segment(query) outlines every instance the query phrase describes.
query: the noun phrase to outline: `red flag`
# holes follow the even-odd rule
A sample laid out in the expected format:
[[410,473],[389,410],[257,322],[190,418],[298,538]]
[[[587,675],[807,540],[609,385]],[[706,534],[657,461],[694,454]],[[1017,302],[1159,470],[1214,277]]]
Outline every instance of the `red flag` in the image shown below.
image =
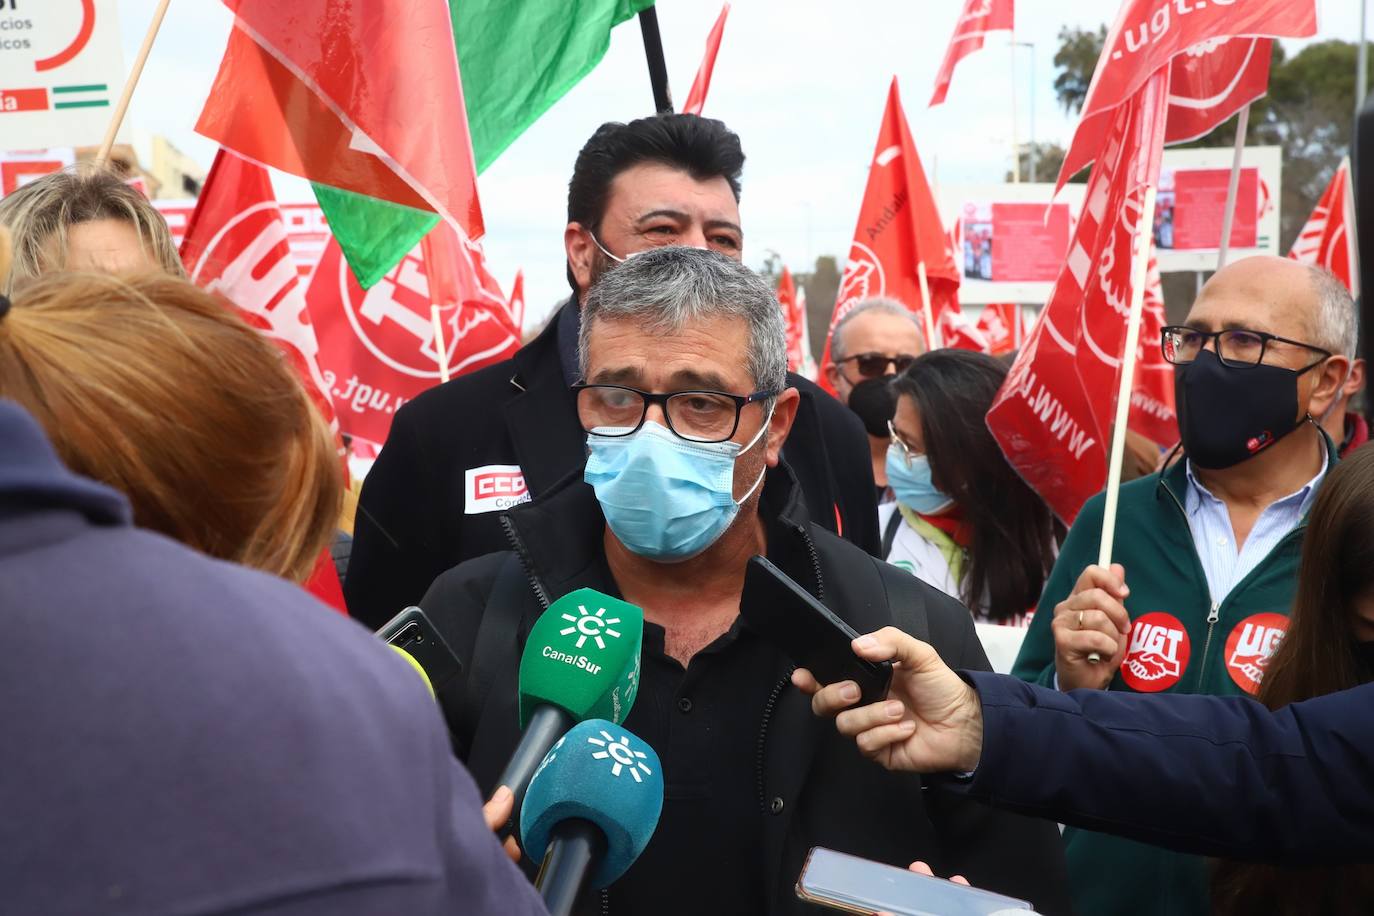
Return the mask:
[[721,41],[725,24],[730,8],[729,3],[725,3],[708,37],[704,56],[681,111],[686,114],[701,115],[709,88],[715,61]]
[[[433,299],[423,246],[418,246],[372,288],[364,291],[350,272],[337,243],[331,240],[311,279],[307,299],[320,343],[320,365],[333,390],[343,432],[371,442],[385,442],[392,415],[401,405],[439,381],[438,355],[431,316],[431,304],[440,304],[448,364],[451,375],[459,375],[511,356],[521,342],[509,319],[504,298],[488,289],[481,277],[486,273],[479,244],[459,238],[457,263],[460,289],[447,306]],[[433,232],[454,231],[443,222]]]
[[1013,0],[966,0],[963,10],[955,26],[955,30],[937,76],[934,90],[929,107],[944,103],[956,64],[965,57],[982,48],[985,37],[989,32],[1014,29]]
[[1262,97],[1267,91],[1273,40],[1265,38],[1237,38],[1195,46],[1176,56],[1171,66],[1170,99],[1166,138],[1166,144],[1184,143],[1204,136],[1249,104]]
[[305,589],[327,605],[347,616],[347,611],[340,580],[331,552],[327,548],[319,556],[309,578],[303,585]]
[[237,17],[215,82],[196,126],[197,131],[252,159],[326,185],[438,213],[477,238],[483,229],[448,4],[426,0],[378,0],[349,4],[331,0],[223,0]]
[[1324,267],[1341,279],[1356,297],[1360,295],[1356,225],[1349,160],[1345,158],[1340,165],[1289,253],[1289,257],[1302,263]]
[[994,356],[1000,356],[1016,351],[1021,345],[1024,335],[1024,319],[1021,307],[1014,303],[996,303],[985,306],[976,326],[986,342],[985,352]]
[[785,322],[789,371],[814,379],[816,374],[816,367],[811,353],[804,290],[798,289],[788,268],[784,266],[777,292]]
[[987,424],[1011,464],[1066,524],[1071,523],[1084,502],[1103,487],[1131,290],[1132,249],[1146,186],[1157,183],[1163,145],[1169,76],[1166,69],[1149,81],[1125,104],[1117,107],[1085,191],[1084,206],[1066,262],[1052,293],[987,416]]
[[[1316,34],[1316,0],[1251,0],[1245,3],[1186,0],[1158,4],[1157,0],[1127,0],[1107,38],[1083,106],[1081,119],[1060,172],[1059,186],[1091,162],[1103,147],[1116,109],[1131,100],[1149,78],[1183,54],[1211,54],[1224,47],[1223,39],[1235,37],[1308,37]],[[1221,99],[1194,110],[1200,121],[1214,126],[1235,110],[1229,104],[1240,93],[1226,91],[1232,80],[1250,75],[1249,68],[1239,68],[1229,48],[1218,61],[1232,65],[1200,65],[1184,83],[1184,89],[1198,105],[1209,99]],[[1182,108],[1178,99],[1172,100],[1176,109]]]
[[518,270],[512,285],[512,291],[507,306],[507,311],[511,321],[518,334],[522,336],[523,332],[525,308],[525,300],[523,276],[523,270]]
[[[959,312],[957,293],[961,275],[901,106],[897,82],[893,77],[852,245],[842,278],[830,329],[861,299],[882,295],[899,300],[919,316],[923,304],[916,265],[925,262],[932,312],[937,338],[947,312]],[[827,370],[831,364],[827,340],[818,378],[825,390],[831,390]],[[927,347],[939,346],[939,341],[927,341]]]
[[973,322],[967,318],[961,310],[947,311],[941,316],[939,331],[940,344],[946,348],[961,349],[985,353],[989,352],[990,342],[982,330]]
[[1128,423],[1130,429],[1163,446],[1173,445],[1179,438],[1175,407],[1173,366],[1163,358],[1161,346],[1161,331],[1166,322],[1162,282],[1156,255],[1152,249],[1149,262],[1134,383]]
[[193,282],[235,304],[244,317],[284,350],[320,411],[337,433],[339,426],[329,388],[318,364],[319,347],[306,302],[305,288],[290,250],[287,230],[266,169],[221,148],[217,154],[185,233],[179,253]]

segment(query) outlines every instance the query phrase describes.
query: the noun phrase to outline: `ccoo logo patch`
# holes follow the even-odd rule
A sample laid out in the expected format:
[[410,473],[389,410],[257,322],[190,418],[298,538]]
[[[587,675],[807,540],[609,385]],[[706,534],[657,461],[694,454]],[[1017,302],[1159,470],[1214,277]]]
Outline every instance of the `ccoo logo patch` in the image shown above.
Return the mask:
[[1226,668],[1233,681],[1244,690],[1252,695],[1257,694],[1270,658],[1284,636],[1288,623],[1288,618],[1279,613],[1260,613],[1251,616],[1240,622],[1230,633],[1225,646]]
[[1179,619],[1165,612],[1152,612],[1139,617],[1132,623],[1129,648],[1121,666],[1120,673],[1126,684],[1134,690],[1141,692],[1157,692],[1166,690],[1178,683],[1188,666],[1191,650],[1188,633]]

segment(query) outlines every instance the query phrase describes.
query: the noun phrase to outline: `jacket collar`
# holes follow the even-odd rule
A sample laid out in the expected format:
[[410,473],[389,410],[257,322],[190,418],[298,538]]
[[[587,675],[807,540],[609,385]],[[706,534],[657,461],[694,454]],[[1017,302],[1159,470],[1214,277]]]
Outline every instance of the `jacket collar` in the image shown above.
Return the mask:
[[37,422],[13,402],[0,400],[0,502],[0,520],[45,510],[66,510],[81,513],[92,523],[110,525],[127,525],[131,523],[131,510],[125,497],[114,490],[71,472],[62,464]]
[[[1186,506],[1187,493],[1189,486],[1187,474],[1186,454],[1180,446],[1175,449],[1179,454],[1179,459],[1159,474],[1156,492],[1157,497],[1160,490],[1167,490],[1181,506]],[[1321,426],[1313,422],[1314,426],[1320,435],[1327,450],[1327,474],[1331,471],[1340,460],[1337,445]],[[1304,524],[1306,519],[1306,512],[1304,512]]]
[[516,353],[512,361],[514,370],[509,382],[515,393],[503,409],[506,428],[514,449],[516,459],[531,493],[537,495],[553,487],[573,468],[580,468],[585,458],[585,434],[577,420],[576,402],[565,378],[560,348],[560,329],[569,310],[576,316],[578,307],[576,298],[568,300],[549,324],[535,339]]

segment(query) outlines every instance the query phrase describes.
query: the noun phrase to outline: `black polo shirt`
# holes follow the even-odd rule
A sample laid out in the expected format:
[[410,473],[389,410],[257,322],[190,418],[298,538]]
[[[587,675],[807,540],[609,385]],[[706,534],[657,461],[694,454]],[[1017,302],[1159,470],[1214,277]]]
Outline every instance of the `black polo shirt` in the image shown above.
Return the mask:
[[687,669],[664,652],[664,628],[645,621],[642,657],[642,679],[635,703],[625,725],[655,749],[663,766],[666,794],[658,828],[640,858],[608,892],[610,913],[699,914],[755,914],[767,911],[766,867],[762,859],[764,809],[758,777],[764,713],[789,668],[780,653],[737,620],[731,629],[693,657]]

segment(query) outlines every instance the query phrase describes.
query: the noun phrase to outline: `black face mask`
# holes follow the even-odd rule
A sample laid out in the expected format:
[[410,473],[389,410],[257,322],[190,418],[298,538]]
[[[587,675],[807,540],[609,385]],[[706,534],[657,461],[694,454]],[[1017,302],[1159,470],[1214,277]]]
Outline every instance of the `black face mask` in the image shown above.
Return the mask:
[[1299,371],[1263,364],[1247,368],[1228,368],[1212,350],[1201,350],[1194,361],[1175,370],[1175,393],[1182,446],[1189,459],[1202,468],[1216,470],[1230,468],[1252,457],[1277,442],[1300,425],[1297,396]]
[[895,414],[895,398],[889,386],[893,377],[888,376],[865,380],[854,386],[849,396],[848,407],[860,417],[868,433],[872,436],[882,438],[889,438],[888,422],[892,420]]

